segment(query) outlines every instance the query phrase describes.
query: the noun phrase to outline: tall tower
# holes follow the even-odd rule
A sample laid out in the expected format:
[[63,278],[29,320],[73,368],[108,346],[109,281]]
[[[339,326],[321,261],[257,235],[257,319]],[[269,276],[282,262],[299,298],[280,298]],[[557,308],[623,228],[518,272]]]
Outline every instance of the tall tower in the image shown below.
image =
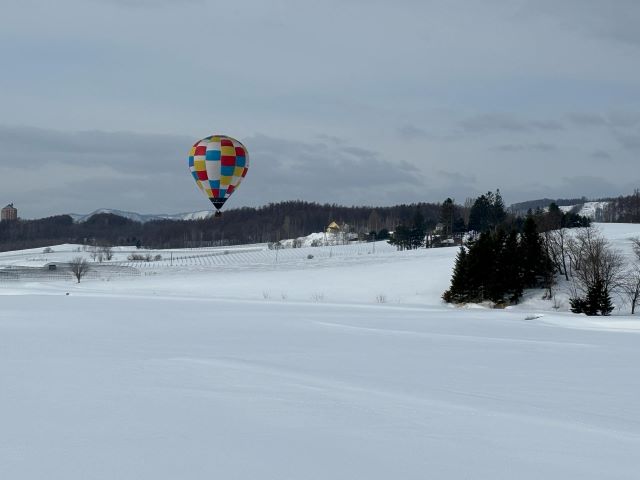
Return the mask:
[[14,207],[13,202],[2,209],[0,213],[0,220],[3,221],[13,221],[17,220],[18,216],[18,214],[17,209]]

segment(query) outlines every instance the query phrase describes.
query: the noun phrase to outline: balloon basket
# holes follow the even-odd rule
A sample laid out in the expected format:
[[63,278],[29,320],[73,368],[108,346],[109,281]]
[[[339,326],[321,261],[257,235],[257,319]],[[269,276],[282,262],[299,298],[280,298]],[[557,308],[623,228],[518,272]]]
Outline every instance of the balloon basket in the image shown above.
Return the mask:
[[221,217],[222,216],[222,212],[220,211],[216,211],[214,215],[215,218]]

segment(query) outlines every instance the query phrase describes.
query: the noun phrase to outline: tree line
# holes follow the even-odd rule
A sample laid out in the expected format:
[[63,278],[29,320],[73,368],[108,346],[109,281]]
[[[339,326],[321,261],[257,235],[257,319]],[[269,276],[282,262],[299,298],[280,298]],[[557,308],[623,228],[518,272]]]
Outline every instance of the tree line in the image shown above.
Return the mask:
[[543,298],[554,299],[554,285],[562,278],[570,292],[569,300],[571,312],[589,315],[609,315],[614,309],[614,298],[630,307],[632,315],[640,302],[640,238],[630,239],[635,257],[631,261],[613,247],[609,241],[586,219],[571,212],[562,212],[556,204],[551,204],[547,211],[529,212],[524,219],[509,220],[507,215],[502,223],[488,227],[478,235],[472,236],[467,245],[461,247],[456,259],[450,287],[442,296],[445,301],[451,303],[464,303],[490,301],[497,305],[515,304],[519,302],[526,288],[541,288],[545,290]]
[[418,210],[423,217],[426,228],[433,228],[439,220],[440,205],[436,203],[404,204],[386,207],[348,207],[332,204],[322,204],[298,201],[272,203],[258,208],[246,207],[225,211],[221,217],[198,220],[161,220],[142,223],[109,213],[96,214],[84,222],[76,223],[68,214],[41,219],[0,222],[0,251],[42,247],[62,243],[73,243],[93,245],[135,245],[153,248],[192,248],[206,246],[276,242],[280,240],[305,236],[311,233],[324,231],[330,223],[334,221],[365,239],[385,238],[396,225],[410,222]]
[[618,197],[614,199],[610,199],[600,212],[596,212],[598,222],[599,221],[605,222],[628,223],[640,223],[640,189],[635,189],[634,193],[630,195]]
[[461,246],[455,264],[450,287],[442,296],[445,301],[451,303],[476,303],[488,300],[498,305],[514,304],[518,303],[523,294],[524,289],[542,287],[549,290],[553,280],[553,267],[549,258],[546,254],[537,224],[533,217],[529,215],[523,223],[522,233],[514,228],[507,229],[501,225],[492,230],[482,232],[465,246]]
[[[517,214],[507,211],[499,189],[495,193],[491,191],[481,195],[474,199],[467,199],[463,205],[458,205],[451,198],[447,198],[439,207],[439,213],[437,217],[437,223],[426,221],[421,211],[417,208],[410,222],[400,223],[394,227],[390,242],[400,250],[404,250],[455,244],[461,244],[465,234],[472,232],[479,234],[500,228],[507,231],[514,230],[519,232],[523,230],[526,217],[533,217],[540,231],[544,231],[562,227],[566,228],[585,227],[590,225],[590,219],[572,212],[563,212],[556,203],[552,203],[546,211],[539,208],[534,211],[530,210],[524,215]],[[445,242],[446,239],[456,239],[459,241]]]

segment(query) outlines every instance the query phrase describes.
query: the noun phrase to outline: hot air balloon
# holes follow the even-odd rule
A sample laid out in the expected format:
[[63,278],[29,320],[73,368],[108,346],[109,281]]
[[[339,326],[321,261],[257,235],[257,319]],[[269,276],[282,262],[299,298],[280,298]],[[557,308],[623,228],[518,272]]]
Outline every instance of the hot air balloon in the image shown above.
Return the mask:
[[216,209],[216,216],[222,215],[220,210],[226,201],[237,188],[247,173],[249,165],[249,158],[247,150],[241,142],[230,137],[222,135],[213,135],[202,139],[195,143],[190,151],[188,159],[191,173],[201,191],[207,196]]

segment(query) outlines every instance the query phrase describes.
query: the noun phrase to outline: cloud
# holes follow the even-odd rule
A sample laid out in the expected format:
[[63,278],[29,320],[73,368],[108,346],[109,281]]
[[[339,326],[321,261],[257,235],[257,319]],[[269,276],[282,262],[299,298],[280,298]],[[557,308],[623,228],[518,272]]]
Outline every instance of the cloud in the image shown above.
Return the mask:
[[608,114],[581,112],[568,113],[567,117],[572,124],[579,127],[601,127],[628,128],[640,125],[640,113],[629,111],[615,111]]
[[609,124],[608,120],[603,116],[599,114],[585,113],[571,113],[567,115],[570,122],[575,125],[581,127],[593,127],[608,126]]
[[508,153],[515,152],[551,152],[557,150],[557,146],[548,143],[538,142],[540,143],[526,144],[505,144],[490,148],[491,150]]
[[[220,129],[244,141],[251,139],[254,166],[241,191],[230,200],[229,207],[293,198],[360,203],[428,201],[469,194],[438,170],[470,177],[463,187],[483,191],[512,185],[515,197],[521,200],[528,185],[537,185],[542,193],[550,180],[576,172],[602,177],[622,189],[637,170],[637,137],[640,123],[640,66],[636,61],[640,1],[522,0],[513,3],[495,0],[372,1],[358,0],[315,2],[241,0],[225,5],[219,0],[78,0],[38,3],[38,15],[33,15],[33,1],[6,1],[0,17],[0,56],[4,60],[0,94],[0,125],[30,125],[34,127],[0,127],[0,193],[19,199],[34,198],[31,215],[104,206],[149,212],[193,210],[209,206],[185,175],[185,152],[196,138]],[[611,169],[603,155],[592,157],[599,150],[615,157],[616,169]],[[73,198],[64,189],[77,190]]]
[[442,180],[451,185],[456,184],[461,184],[470,186],[475,185],[477,179],[475,175],[471,174],[465,174],[457,172],[453,172],[442,170],[435,172]]
[[469,133],[478,134],[499,133],[503,132],[516,133],[523,133],[539,131],[555,131],[563,129],[563,125],[556,121],[530,120],[524,120],[510,114],[502,113],[486,113],[467,118],[459,122],[458,126],[465,132]]
[[51,163],[59,163],[84,167],[107,167],[125,173],[154,173],[172,171],[177,159],[187,158],[188,149],[195,139],[178,135],[145,134],[129,132],[115,132],[93,131],[69,132],[22,126],[0,126],[0,158],[10,164],[12,160],[35,169]]
[[146,8],[169,7],[176,7],[178,8],[182,6],[192,4],[201,5],[205,4],[205,0],[92,0],[97,3],[111,4],[123,7],[134,8]]
[[[69,212],[84,213],[100,207],[118,208],[146,213],[169,213],[207,208],[208,204],[195,187],[187,166],[187,153],[194,139],[181,135],[160,135],[129,132],[68,132],[28,127],[0,126],[0,190],[26,210],[26,216]],[[406,195],[417,197],[423,179],[419,168],[406,161],[388,161],[375,151],[330,138],[310,142],[289,140],[263,135],[256,135],[242,140],[249,148],[251,159],[250,172],[238,194],[232,198],[231,206],[257,205],[280,200],[302,199],[322,202],[352,204],[362,203],[385,204],[405,201]]]
[[429,138],[430,134],[425,130],[409,124],[407,124],[397,129],[398,134],[403,138],[407,140],[412,140],[422,138]]
[[604,150],[599,149],[594,151],[591,154],[591,158],[592,158],[596,160],[608,160],[612,158],[611,154]]
[[565,28],[569,28],[595,38],[600,38],[636,46],[640,44],[640,31],[637,27],[640,23],[640,4],[635,0],[617,0],[613,2],[606,0],[528,0],[524,5],[524,12],[529,15],[534,14],[543,16],[556,22]]
[[640,150],[640,133],[633,133],[627,134],[621,133],[617,133],[616,138],[621,145],[626,149],[631,150]]
[[[410,192],[418,190],[423,181],[421,172],[415,165],[406,161],[392,162],[384,159],[376,152],[359,147],[320,141],[314,142],[297,141],[277,138],[264,135],[256,135],[246,139],[246,144],[251,146],[251,157],[257,159],[252,165],[252,178],[246,182],[252,182],[261,193],[262,201],[269,200],[307,199],[321,202],[353,204],[359,202],[370,204],[386,204],[396,201],[400,202],[402,197],[395,195],[399,191]],[[252,200],[259,201],[256,195],[251,195]]]

